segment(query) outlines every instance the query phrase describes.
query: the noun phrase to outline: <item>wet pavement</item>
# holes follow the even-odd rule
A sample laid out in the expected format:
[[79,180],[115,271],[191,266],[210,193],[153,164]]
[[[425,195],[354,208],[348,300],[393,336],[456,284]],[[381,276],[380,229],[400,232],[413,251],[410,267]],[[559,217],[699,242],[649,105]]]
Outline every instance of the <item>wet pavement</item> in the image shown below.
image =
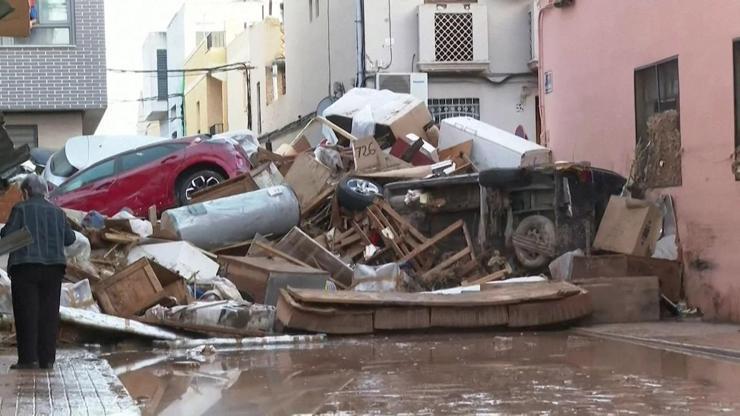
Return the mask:
[[152,353],[116,353],[106,357],[144,414],[176,415],[353,414],[731,414],[740,413],[740,363],[665,351],[616,341],[586,337],[570,332],[549,332],[536,334],[469,333],[332,339],[324,343],[297,348],[262,348],[172,360]]
[[15,349],[0,349],[0,416],[11,415],[136,415],[140,412],[106,361],[100,359],[94,354],[84,351],[59,350],[57,354],[57,361],[53,370],[27,370],[21,371],[9,370],[10,365],[16,363]]

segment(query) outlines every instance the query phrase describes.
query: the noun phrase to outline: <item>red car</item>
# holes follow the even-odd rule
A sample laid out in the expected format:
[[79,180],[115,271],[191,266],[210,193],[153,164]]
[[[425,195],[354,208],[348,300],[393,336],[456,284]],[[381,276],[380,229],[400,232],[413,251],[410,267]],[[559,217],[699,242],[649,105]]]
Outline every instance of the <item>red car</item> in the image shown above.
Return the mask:
[[229,141],[204,138],[199,136],[163,142],[138,148],[103,160],[77,173],[51,192],[50,199],[61,207],[85,211],[96,211],[109,216],[113,215],[128,207],[138,216],[146,216],[150,206],[156,205],[158,212],[188,203],[195,192],[246,172],[250,169],[246,153],[237,145]]

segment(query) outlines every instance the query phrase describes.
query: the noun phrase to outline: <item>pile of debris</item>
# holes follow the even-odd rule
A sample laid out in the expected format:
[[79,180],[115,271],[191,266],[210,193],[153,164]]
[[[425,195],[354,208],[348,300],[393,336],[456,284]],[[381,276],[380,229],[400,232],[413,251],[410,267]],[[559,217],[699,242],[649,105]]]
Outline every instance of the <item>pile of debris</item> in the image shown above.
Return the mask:
[[[575,199],[587,189],[604,191],[607,187],[595,184],[599,173],[582,164],[554,165],[549,150],[481,122],[466,117],[444,120],[439,130],[424,103],[410,96],[355,88],[307,125],[291,143],[282,144],[274,152],[260,146],[250,155],[251,172],[194,194],[190,205],[158,213],[154,206],[145,220],[124,211],[109,218],[94,212],[65,211],[77,234],[77,242],[69,250],[61,319],[72,327],[114,331],[167,340],[188,337],[251,338],[291,330],[347,334],[383,330],[509,326],[518,328],[572,322],[589,315],[594,307],[589,292],[571,283],[538,276],[556,256],[579,247],[588,251],[596,228],[597,196],[591,193],[580,202]],[[622,177],[608,189],[621,190],[625,182]],[[571,268],[561,280],[575,280]]]

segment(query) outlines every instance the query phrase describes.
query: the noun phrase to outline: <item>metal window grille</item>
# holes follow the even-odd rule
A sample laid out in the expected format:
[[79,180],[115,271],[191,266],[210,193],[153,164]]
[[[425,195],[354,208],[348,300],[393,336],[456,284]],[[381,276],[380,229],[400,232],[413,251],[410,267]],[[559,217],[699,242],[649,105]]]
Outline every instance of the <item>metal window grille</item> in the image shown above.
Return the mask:
[[168,96],[168,83],[167,60],[167,49],[159,49],[156,51],[157,69],[157,96],[158,100],[167,100]]
[[438,62],[468,62],[474,60],[473,39],[473,13],[435,13],[435,60]]
[[434,119],[435,123],[439,124],[444,119],[454,117],[468,116],[480,120],[480,100],[477,98],[450,98],[446,99],[428,99],[428,107]]

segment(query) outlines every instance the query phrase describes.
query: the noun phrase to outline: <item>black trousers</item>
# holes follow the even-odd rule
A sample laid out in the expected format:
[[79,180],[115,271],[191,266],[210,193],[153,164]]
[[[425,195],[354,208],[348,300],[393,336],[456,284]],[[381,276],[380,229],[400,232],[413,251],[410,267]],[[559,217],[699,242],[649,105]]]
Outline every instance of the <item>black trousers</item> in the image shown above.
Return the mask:
[[16,328],[16,334],[18,357],[18,364],[28,364],[37,362],[43,365],[54,364],[56,355],[56,344],[59,327],[59,314],[61,283],[65,272],[65,265],[24,264],[12,266],[10,270],[13,309]]

